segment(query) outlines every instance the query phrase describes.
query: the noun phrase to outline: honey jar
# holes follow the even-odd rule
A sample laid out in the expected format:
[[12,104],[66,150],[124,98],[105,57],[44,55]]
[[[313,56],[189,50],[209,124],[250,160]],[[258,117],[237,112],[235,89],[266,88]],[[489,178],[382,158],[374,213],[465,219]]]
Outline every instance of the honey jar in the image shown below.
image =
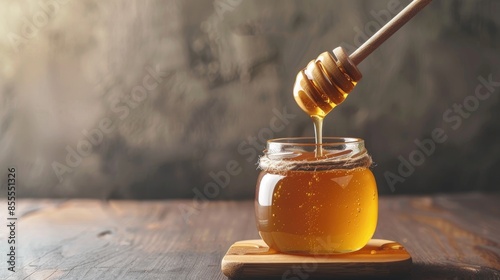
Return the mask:
[[256,221],[260,236],[270,248],[284,253],[297,254],[332,254],[352,252],[361,249],[372,237],[376,229],[378,212],[378,196],[376,182],[370,168],[372,162],[362,139],[350,138],[324,137],[322,144],[315,144],[315,138],[286,138],[269,140],[264,154],[259,160],[259,166],[262,170],[258,178],[255,201]]

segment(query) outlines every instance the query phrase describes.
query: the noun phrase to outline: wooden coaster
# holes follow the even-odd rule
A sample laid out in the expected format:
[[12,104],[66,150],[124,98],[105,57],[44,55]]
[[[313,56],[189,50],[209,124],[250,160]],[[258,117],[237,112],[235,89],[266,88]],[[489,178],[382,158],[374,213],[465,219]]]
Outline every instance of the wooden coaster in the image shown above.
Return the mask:
[[249,240],[237,242],[231,246],[222,260],[221,268],[223,273],[230,278],[235,279],[270,279],[274,278],[281,279],[295,279],[333,278],[338,279],[383,278],[401,277],[410,271],[412,260],[410,255],[401,244],[393,241],[377,239],[372,239],[365,247],[358,251],[344,254],[307,256],[303,255],[291,255],[280,253],[270,249],[262,240]]

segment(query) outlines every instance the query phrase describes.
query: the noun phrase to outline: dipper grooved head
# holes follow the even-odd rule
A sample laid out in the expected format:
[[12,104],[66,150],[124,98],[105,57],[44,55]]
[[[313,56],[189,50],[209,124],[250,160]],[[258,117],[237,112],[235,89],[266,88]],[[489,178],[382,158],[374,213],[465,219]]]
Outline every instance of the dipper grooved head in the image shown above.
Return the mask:
[[362,75],[356,66],[341,47],[337,47],[332,53],[326,52],[319,55],[316,59],[309,62],[306,68],[300,71],[297,76],[294,87],[294,97],[297,103],[305,112],[311,116],[315,116],[324,117],[336,106],[343,102],[347,96],[354,88],[357,83],[362,77]]

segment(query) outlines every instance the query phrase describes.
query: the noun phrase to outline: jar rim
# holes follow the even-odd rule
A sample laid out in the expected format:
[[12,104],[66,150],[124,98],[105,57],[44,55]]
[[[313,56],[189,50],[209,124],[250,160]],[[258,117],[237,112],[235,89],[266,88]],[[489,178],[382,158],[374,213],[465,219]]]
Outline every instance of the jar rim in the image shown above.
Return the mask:
[[268,145],[273,144],[289,145],[298,146],[319,146],[317,145],[326,146],[333,146],[349,144],[364,144],[364,140],[360,138],[350,137],[322,137],[322,144],[315,144],[315,137],[288,137],[286,138],[281,138],[269,139],[267,142]]
[[[279,172],[290,170],[312,171],[338,169],[348,169],[360,167],[369,167],[372,163],[371,158],[368,154],[364,145],[364,140],[359,138],[345,137],[323,137],[323,144],[315,144],[315,137],[295,137],[291,138],[283,138],[271,139],[267,141],[267,147],[264,151],[264,155],[259,158],[259,166],[262,170]],[[312,153],[317,156],[311,157],[306,156]],[[316,154],[319,149],[322,152]]]

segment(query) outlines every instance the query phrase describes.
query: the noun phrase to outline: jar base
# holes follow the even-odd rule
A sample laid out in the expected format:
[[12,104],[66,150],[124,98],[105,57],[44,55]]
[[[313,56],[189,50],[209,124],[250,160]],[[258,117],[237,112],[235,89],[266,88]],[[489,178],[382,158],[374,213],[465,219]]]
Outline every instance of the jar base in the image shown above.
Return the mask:
[[355,252],[359,250],[365,246],[373,235],[373,232],[366,232],[362,235],[345,235],[342,237],[323,236],[317,235],[312,236],[310,235],[299,235],[280,232],[267,232],[259,231],[259,235],[269,248],[285,254],[302,255],[337,255]]

